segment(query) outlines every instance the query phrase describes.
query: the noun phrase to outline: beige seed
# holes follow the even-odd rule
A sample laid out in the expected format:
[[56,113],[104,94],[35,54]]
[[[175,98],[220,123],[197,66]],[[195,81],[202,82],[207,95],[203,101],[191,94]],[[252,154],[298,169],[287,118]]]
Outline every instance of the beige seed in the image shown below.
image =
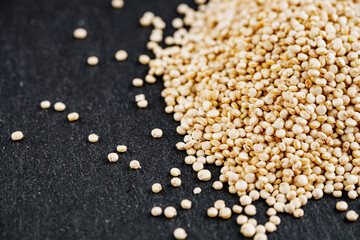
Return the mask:
[[88,141],[92,143],[98,142],[99,138],[99,136],[93,133],[94,134],[90,134],[88,137]]
[[144,65],[148,64],[150,60],[150,57],[148,55],[142,54],[144,55],[140,55],[139,58],[139,63],[143,64]]
[[152,208],[151,211],[152,216],[160,216],[162,214],[162,210],[161,207],[156,206]]
[[177,216],[177,212],[175,208],[171,206],[169,206],[164,209],[164,214],[166,218],[175,218],[173,217]]
[[201,189],[200,187],[196,187],[195,189],[194,187],[193,194],[200,194],[202,190]]
[[87,31],[83,28],[78,28],[74,30],[73,34],[74,38],[79,39],[85,39],[87,36]]
[[98,57],[94,56],[91,56],[87,58],[87,62],[89,66],[93,66],[98,65],[99,61]]
[[253,239],[254,240],[267,240],[268,239],[266,234],[264,233],[256,233]]
[[336,203],[336,209],[340,211],[346,211],[348,207],[348,204],[344,201],[340,201]]
[[256,232],[255,226],[249,223],[246,223],[241,226],[240,231],[245,237],[249,237],[249,238],[254,236]]
[[156,128],[152,130],[151,133],[152,137],[155,138],[161,138],[163,134],[163,131],[161,129],[157,128]]
[[218,200],[214,202],[214,207],[219,210],[225,208],[226,206],[225,201],[223,200]]
[[233,212],[238,214],[242,213],[243,208],[239,205],[233,205],[232,210]]
[[231,209],[228,207],[226,207],[219,210],[219,217],[223,218],[224,219],[229,219],[231,217],[232,213]]
[[135,96],[135,101],[138,102],[144,100],[145,100],[145,95],[143,94],[139,94]]
[[14,141],[18,141],[23,139],[24,135],[21,131],[16,131],[11,134],[11,139]]
[[54,105],[54,110],[57,111],[64,111],[66,109],[66,105],[64,103],[60,102],[56,102]]
[[139,78],[134,78],[132,82],[133,86],[138,87],[144,86],[143,85],[143,80]]
[[256,207],[253,205],[249,205],[245,207],[244,210],[245,214],[249,215],[247,216],[252,216],[256,215]]
[[223,183],[220,181],[215,181],[212,185],[212,187],[216,190],[221,190],[223,187]]
[[185,199],[181,201],[181,207],[184,209],[190,209],[192,206],[192,202],[190,200],[186,199]]
[[207,209],[207,215],[212,218],[217,217],[218,215],[218,211],[219,213],[218,209],[215,208],[215,207],[211,207]]
[[118,145],[116,149],[117,151],[122,153],[127,151],[127,146],[125,145]]
[[131,169],[133,169],[137,170],[141,168],[139,161],[135,160],[132,160],[129,165]]
[[181,175],[181,173],[180,169],[176,168],[171,168],[170,173],[173,177],[176,177]]
[[354,210],[351,210],[347,212],[346,215],[347,220],[353,222],[357,220],[359,216]]
[[43,109],[47,109],[51,107],[51,102],[47,100],[45,100],[40,103],[40,107]]
[[149,27],[152,23],[155,16],[152,12],[145,12],[141,18],[140,18],[139,22],[141,26],[145,27]]
[[118,61],[125,61],[128,57],[128,53],[124,50],[118,50],[115,54],[115,59]]
[[159,193],[162,189],[162,187],[160,183],[154,183],[152,186],[152,192],[157,193]]
[[116,9],[119,9],[123,7],[124,5],[124,0],[112,0],[111,3],[112,7]]
[[197,176],[199,180],[203,181],[207,181],[211,179],[211,172],[208,170],[202,170],[198,172]]
[[117,162],[119,158],[118,154],[116,153],[109,153],[108,156],[107,155],[109,161],[112,162]]
[[75,112],[71,112],[73,113],[69,113],[67,116],[68,120],[71,121],[75,121],[79,119],[79,114]]
[[137,102],[137,106],[140,108],[146,108],[148,105],[148,101],[146,100],[141,100]]
[[180,187],[181,185],[181,179],[177,177],[175,177],[171,179],[171,185],[174,187]]
[[176,228],[173,233],[173,234],[175,238],[175,239],[182,240],[187,238],[187,234],[185,230],[182,228]]
[[246,223],[247,223],[248,219],[248,217],[244,215],[239,215],[236,220],[236,221],[238,225],[242,225]]

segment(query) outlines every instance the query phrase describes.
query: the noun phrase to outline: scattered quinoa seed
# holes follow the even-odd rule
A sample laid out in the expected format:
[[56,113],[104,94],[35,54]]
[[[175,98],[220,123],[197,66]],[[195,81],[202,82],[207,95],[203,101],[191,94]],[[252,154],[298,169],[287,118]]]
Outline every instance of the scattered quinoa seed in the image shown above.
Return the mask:
[[148,55],[142,54],[144,55],[140,55],[139,58],[139,63],[144,64],[142,65],[147,65],[150,61],[150,57]]
[[202,170],[198,172],[197,176],[199,180],[203,181],[207,181],[211,179],[211,172],[208,170]]
[[200,194],[201,192],[201,188],[200,187],[196,187],[195,189],[194,187],[193,193],[196,194]]
[[181,185],[181,179],[177,177],[173,177],[171,180],[171,185],[174,187],[180,187]]
[[219,217],[223,218],[224,219],[229,219],[231,217],[232,213],[231,209],[228,207],[226,207],[219,210]]
[[218,215],[219,210],[214,207],[211,207],[207,209],[207,215],[212,218],[217,217]]
[[68,120],[71,121],[75,121],[79,119],[79,114],[75,112],[71,112],[73,113],[69,113],[67,116]]
[[336,209],[340,211],[346,211],[348,207],[348,204],[344,201],[340,201],[336,203]]
[[160,216],[162,214],[162,210],[161,207],[156,206],[152,208],[151,211],[152,216]]
[[117,151],[122,153],[127,151],[127,146],[125,145],[118,145],[116,149]]
[[111,3],[112,7],[116,9],[119,9],[123,7],[124,5],[124,0],[112,0]]
[[140,108],[146,108],[148,105],[148,101],[146,100],[141,100],[137,102],[137,106]]
[[164,214],[166,218],[175,218],[173,217],[177,216],[177,212],[175,208],[171,206],[169,206],[164,209]]
[[24,135],[21,131],[16,131],[11,134],[11,139],[14,141],[18,141],[23,139]]
[[133,86],[138,87],[144,86],[143,85],[143,80],[139,78],[134,78],[132,82]]
[[87,58],[87,64],[90,66],[94,66],[98,65],[99,61],[98,57],[94,56],[91,56]]
[[232,210],[233,212],[238,214],[242,213],[243,208],[239,205],[233,205]]
[[225,201],[223,200],[218,200],[214,202],[214,207],[219,210],[225,208],[226,206]]
[[180,169],[176,168],[171,168],[170,173],[173,177],[176,177],[181,175],[181,173]]
[[249,237],[249,238],[254,236],[256,232],[255,226],[249,223],[246,223],[241,226],[240,231],[245,237]]
[[156,128],[152,130],[151,133],[152,137],[155,138],[161,138],[163,134],[163,131],[161,129],[157,128]]
[[118,61],[125,61],[127,58],[128,57],[128,53],[124,50],[118,50],[115,54],[115,59]]
[[190,209],[192,206],[192,202],[190,200],[186,199],[185,199],[181,201],[181,207],[184,209]]
[[94,134],[90,134],[88,137],[88,141],[93,143],[98,142],[99,138],[99,136],[93,133]]
[[40,103],[40,107],[43,109],[47,109],[51,107],[51,102],[47,100],[45,100]]
[[152,185],[152,192],[155,193],[159,193],[162,189],[162,187],[160,183],[156,183]]
[[64,111],[66,109],[66,105],[64,103],[60,102],[56,102],[54,105],[54,110],[57,111]]
[[187,238],[187,234],[185,230],[182,228],[176,228],[173,233],[173,234],[175,238],[175,239],[179,240],[183,240]]
[[108,160],[111,162],[117,162],[119,158],[118,154],[116,153],[109,153],[108,156]]
[[132,160],[129,165],[131,169],[133,169],[137,170],[141,168],[139,161],[135,160]]
[[358,213],[357,213],[353,210],[351,210],[347,212],[346,215],[347,220],[353,222],[357,220],[359,216]]
[[87,31],[83,28],[78,28],[74,30],[73,34],[74,38],[79,39],[85,39],[87,36]]

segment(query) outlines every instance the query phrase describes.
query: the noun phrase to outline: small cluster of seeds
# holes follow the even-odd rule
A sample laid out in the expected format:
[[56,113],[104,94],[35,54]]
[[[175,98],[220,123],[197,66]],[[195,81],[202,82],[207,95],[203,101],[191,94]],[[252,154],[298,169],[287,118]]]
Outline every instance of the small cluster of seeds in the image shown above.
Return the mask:
[[135,96],[135,100],[137,104],[138,107],[141,108],[146,108],[148,106],[148,102],[145,98],[145,95],[144,94],[140,94]]

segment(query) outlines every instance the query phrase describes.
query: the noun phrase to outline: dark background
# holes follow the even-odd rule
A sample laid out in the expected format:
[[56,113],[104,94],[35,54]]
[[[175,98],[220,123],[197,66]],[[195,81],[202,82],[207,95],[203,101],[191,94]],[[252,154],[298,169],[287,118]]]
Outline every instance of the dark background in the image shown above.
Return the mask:
[[[197,181],[195,172],[182,161],[186,154],[175,149],[175,144],[183,138],[175,132],[177,124],[164,110],[165,104],[160,95],[162,84],[159,80],[155,85],[146,84],[141,88],[134,88],[131,83],[132,78],[145,76],[147,68],[137,63],[138,55],[147,52],[145,45],[152,29],[138,26],[138,20],[144,12],[149,10],[165,19],[168,25],[177,14],[175,10],[179,3],[186,2],[193,6],[192,0],[125,0],[125,7],[119,10],[111,8],[109,0],[0,0],[0,205],[0,239],[171,239],[174,228],[181,227],[186,229],[189,239],[242,239],[234,216],[228,220],[206,218],[206,210],[216,199],[224,199],[229,206],[238,202],[238,198],[225,190],[218,192],[212,189],[211,184],[219,176],[219,168],[209,167],[213,174],[212,180],[206,183]],[[287,215],[281,215],[282,222],[277,232],[269,235],[269,239],[360,239],[360,221],[351,224],[345,221],[345,213],[335,212],[336,198],[326,197],[319,201],[311,200],[305,208],[305,216],[299,220]],[[178,217],[169,220],[164,217],[152,217],[149,210],[156,205],[163,207],[173,204],[178,210]],[[68,107],[64,113],[40,109],[39,102],[45,99],[64,102]],[[170,187],[169,169],[178,166],[182,172],[182,186],[178,189]],[[129,151],[121,155],[118,163],[109,163],[105,157],[120,144],[127,144]],[[148,108],[140,109],[135,106],[134,95],[145,92],[150,104]],[[76,27],[85,27],[89,32],[86,40],[73,40],[72,33]],[[119,49],[124,49],[130,54],[127,62],[115,62],[114,53]],[[266,222],[264,201],[259,201],[257,218],[260,223]],[[97,67],[86,66],[86,58],[90,55],[97,55],[101,61]],[[26,137],[20,142],[10,141],[10,134],[17,130],[23,131]],[[150,130],[160,126],[165,132],[161,139],[151,139]],[[128,166],[131,159],[139,159],[143,168],[138,171],[130,170]],[[71,123],[65,117],[71,111],[78,111],[81,117],[79,121]],[[179,204],[185,197],[193,202],[192,210],[181,210]],[[100,135],[100,141],[95,144],[87,143],[87,137],[92,131]],[[160,182],[165,190],[156,195],[151,192],[151,185],[155,182]],[[197,185],[203,189],[201,195],[193,195],[192,191]],[[359,204],[357,200],[350,202],[350,208],[359,211]],[[167,34],[173,31],[168,27]]]

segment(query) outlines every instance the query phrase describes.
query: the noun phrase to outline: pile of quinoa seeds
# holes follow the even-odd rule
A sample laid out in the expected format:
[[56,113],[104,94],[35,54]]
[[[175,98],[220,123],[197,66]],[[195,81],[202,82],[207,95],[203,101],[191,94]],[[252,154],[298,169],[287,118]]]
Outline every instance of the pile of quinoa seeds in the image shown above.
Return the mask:
[[[185,138],[177,144],[177,149],[186,151],[185,163],[195,165],[194,170],[200,172],[204,170],[204,163],[221,166],[221,174],[216,185],[219,190],[227,182],[229,192],[238,195],[240,205],[235,206],[240,231],[244,236],[256,239],[268,239],[266,234],[276,231],[280,219],[276,214],[286,212],[297,218],[304,216],[303,206],[311,199],[321,199],[324,193],[339,197],[346,193],[350,199],[356,199],[360,193],[359,181],[360,161],[360,133],[359,129],[360,115],[360,62],[359,58],[360,48],[360,8],[357,1],[327,0],[211,0],[207,3],[200,4],[197,11],[183,4],[179,5],[178,12],[184,14],[183,24],[189,28],[182,27],[178,19],[175,25],[180,27],[173,36],[164,38],[168,47],[163,48],[153,40],[146,45],[153,51],[155,58],[149,61],[149,76],[162,76],[165,88],[162,93],[167,105],[166,112],[173,113],[174,119],[180,123],[176,131]],[[257,223],[254,217],[257,209],[251,204],[260,198],[264,199],[268,205],[269,221],[263,225]],[[213,217],[223,211],[222,218],[227,218],[231,212],[212,205],[208,212]],[[349,221],[356,221],[358,208],[344,214]],[[212,176],[203,172],[198,177],[207,182]],[[336,207],[342,211],[348,211],[346,202]]]

